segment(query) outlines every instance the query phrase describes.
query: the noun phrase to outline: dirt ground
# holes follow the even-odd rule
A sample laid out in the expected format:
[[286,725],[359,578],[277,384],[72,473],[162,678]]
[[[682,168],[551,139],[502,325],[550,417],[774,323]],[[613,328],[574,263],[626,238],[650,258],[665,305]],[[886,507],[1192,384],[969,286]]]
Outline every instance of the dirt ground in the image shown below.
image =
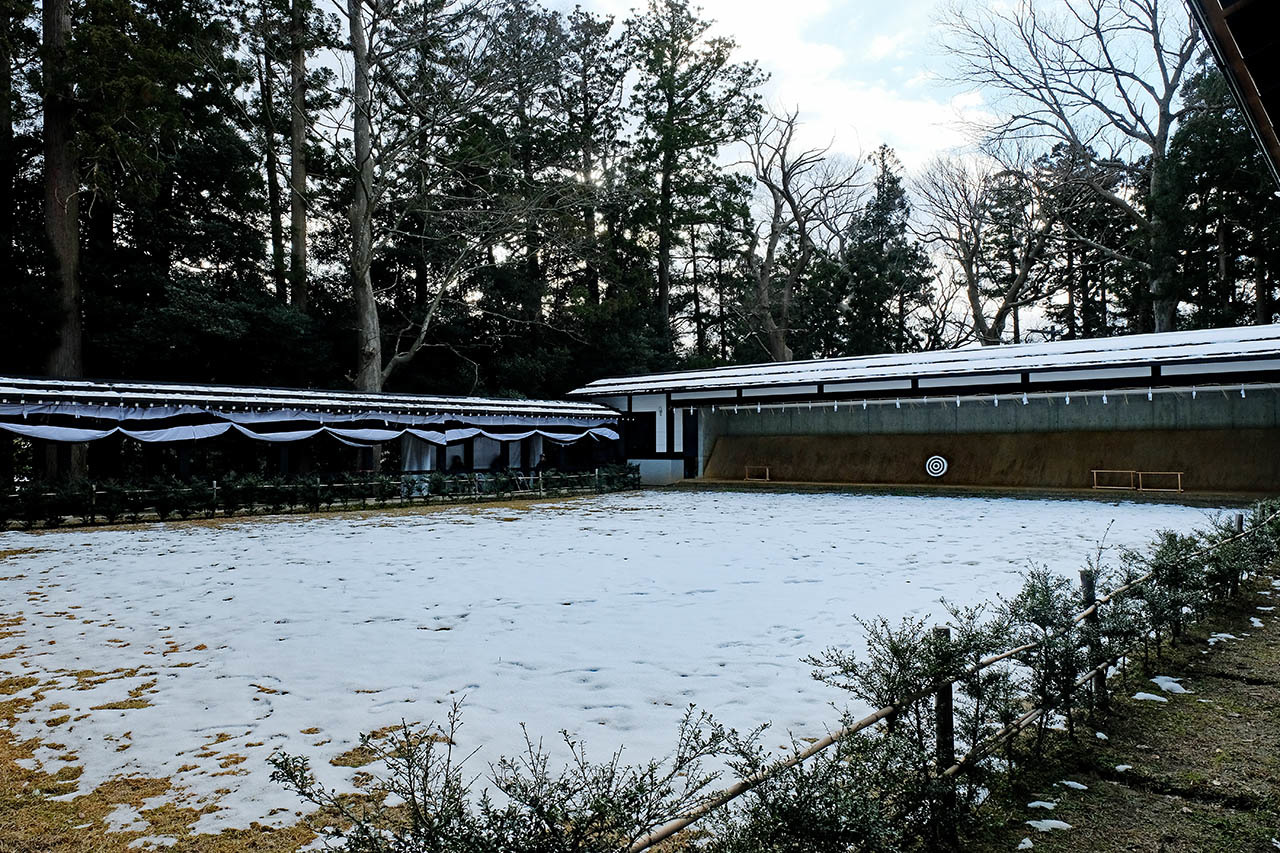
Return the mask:
[[[988,804],[987,811],[998,827],[989,838],[969,842],[964,849],[984,852],[1023,849],[1060,853],[1107,851],[1248,853],[1280,850],[1280,626],[1279,609],[1280,593],[1266,577],[1220,614],[1202,624],[1160,662],[1152,660],[1148,672],[1113,681],[1113,711],[1082,730],[1075,742],[1061,735],[1044,762],[1017,781],[1011,796]],[[1186,694],[1166,693],[1148,679],[1156,674],[1180,678]],[[1038,831],[1026,821],[1061,820],[1072,828]],[[1133,699],[1139,691],[1163,697],[1167,702]],[[1228,633],[1239,639],[1208,642],[1213,633]],[[1036,801],[1055,804],[1053,810],[1028,805]],[[1062,785],[1064,779],[1086,786],[1084,790]]]

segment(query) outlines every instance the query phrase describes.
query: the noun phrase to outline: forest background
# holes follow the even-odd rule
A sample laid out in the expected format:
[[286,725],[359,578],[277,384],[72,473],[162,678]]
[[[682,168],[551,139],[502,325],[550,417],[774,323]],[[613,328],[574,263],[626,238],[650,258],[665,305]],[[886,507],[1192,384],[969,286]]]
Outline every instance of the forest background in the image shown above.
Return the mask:
[[955,121],[968,142],[908,171],[886,144],[852,157],[807,144],[805,103],[777,105],[767,76],[726,31],[685,0],[651,0],[624,17],[548,7],[530,0],[6,0],[0,25],[0,373],[549,397],[601,376],[690,367],[1077,338],[1272,322],[1280,247],[1277,187],[1186,9],[1175,0],[1069,0],[939,4],[930,26],[939,48],[937,73],[958,92],[978,93],[983,108]]

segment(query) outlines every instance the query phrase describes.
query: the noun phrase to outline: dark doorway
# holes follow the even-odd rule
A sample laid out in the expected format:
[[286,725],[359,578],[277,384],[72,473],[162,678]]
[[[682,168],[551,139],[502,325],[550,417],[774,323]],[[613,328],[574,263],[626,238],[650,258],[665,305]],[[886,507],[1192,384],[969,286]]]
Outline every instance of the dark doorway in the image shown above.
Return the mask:
[[687,409],[683,411],[682,426],[682,440],[684,471],[683,476],[687,479],[692,479],[698,477],[699,450],[698,409]]

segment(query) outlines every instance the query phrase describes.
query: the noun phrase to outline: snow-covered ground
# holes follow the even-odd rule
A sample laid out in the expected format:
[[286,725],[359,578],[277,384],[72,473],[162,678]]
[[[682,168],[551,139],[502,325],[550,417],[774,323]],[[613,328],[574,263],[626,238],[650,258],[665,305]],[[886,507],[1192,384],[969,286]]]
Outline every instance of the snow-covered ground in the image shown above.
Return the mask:
[[632,761],[667,753],[680,716],[692,702],[741,730],[771,720],[779,746],[790,732],[821,735],[842,695],[813,681],[800,659],[829,645],[860,642],[853,616],[940,614],[939,597],[966,605],[1011,592],[1030,558],[1074,576],[1111,521],[1108,545],[1141,545],[1156,529],[1198,527],[1210,513],[1204,509],[1119,502],[820,494],[638,492],[543,504],[531,509],[461,508],[402,516],[252,519],[217,525],[155,525],[132,529],[0,534],[0,551],[35,548],[0,560],[0,617],[21,615],[18,633],[0,642],[0,675],[38,675],[43,698],[19,724],[19,736],[60,742],[66,749],[40,748],[36,759],[54,769],[68,752],[84,767],[81,792],[119,774],[170,777],[197,802],[216,796],[223,808],[201,819],[202,831],[293,815],[297,799],[270,782],[266,758],[274,748],[308,755],[325,782],[344,783],[351,771],[328,760],[353,746],[359,733],[405,721],[442,721],[452,698],[465,695],[461,748],[482,747],[472,769],[522,746],[521,724],[553,743],[562,728],[580,735],[598,760],[622,744]]

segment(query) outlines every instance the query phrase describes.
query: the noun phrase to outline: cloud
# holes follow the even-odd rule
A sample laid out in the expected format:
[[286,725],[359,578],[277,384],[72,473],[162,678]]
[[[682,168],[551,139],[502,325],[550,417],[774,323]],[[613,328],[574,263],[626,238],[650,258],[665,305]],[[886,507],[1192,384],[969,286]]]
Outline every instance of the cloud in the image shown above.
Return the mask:
[[[765,92],[766,103],[783,110],[799,108],[805,124],[800,141],[810,148],[830,145],[835,152],[851,157],[866,153],[883,143],[891,145],[909,170],[916,169],[941,152],[967,143],[961,120],[982,108],[981,99],[956,94],[945,87],[930,65],[936,42],[932,18],[937,0],[899,0],[893,5],[856,0],[792,0],[782,5],[775,0],[701,0],[704,15],[716,22],[712,33],[734,37],[740,47],[740,59],[757,61],[771,76]],[[585,8],[625,18],[639,3],[626,0],[579,0]],[[568,11],[575,0],[551,0],[553,5]]]

